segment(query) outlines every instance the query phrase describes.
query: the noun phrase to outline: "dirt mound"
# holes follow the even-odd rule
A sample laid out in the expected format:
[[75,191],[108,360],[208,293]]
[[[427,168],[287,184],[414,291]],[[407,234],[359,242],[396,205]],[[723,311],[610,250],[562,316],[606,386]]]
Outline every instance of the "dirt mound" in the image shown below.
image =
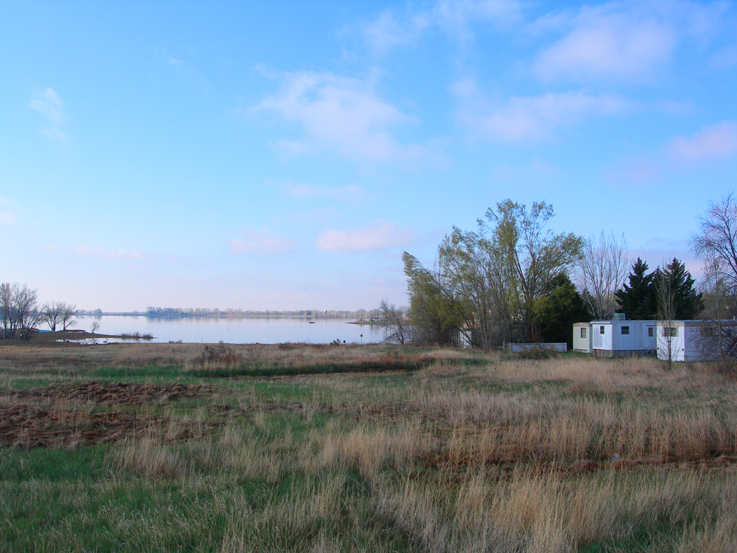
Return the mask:
[[138,417],[122,413],[89,413],[82,411],[34,408],[25,404],[0,406],[0,446],[28,449],[39,447],[69,447],[114,442],[125,437],[138,437],[161,423],[157,419],[147,416]]
[[102,405],[139,405],[200,396],[213,391],[213,387],[206,385],[186,385],[178,384],[164,385],[115,382],[111,383],[100,383],[93,380],[75,385],[50,385],[45,387],[11,392],[6,395],[11,398],[25,400],[33,399],[57,401],[61,400]]

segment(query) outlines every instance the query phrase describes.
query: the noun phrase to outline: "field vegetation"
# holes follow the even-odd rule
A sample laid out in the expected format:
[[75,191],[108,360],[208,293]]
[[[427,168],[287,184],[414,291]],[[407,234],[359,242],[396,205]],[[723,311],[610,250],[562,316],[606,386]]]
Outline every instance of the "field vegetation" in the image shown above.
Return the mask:
[[551,358],[527,359],[493,352],[403,346],[131,344],[87,345],[34,342],[0,344],[0,551],[387,551],[474,552],[737,551],[737,385],[734,377],[707,364],[677,365],[671,370],[651,358],[599,359],[568,354]]

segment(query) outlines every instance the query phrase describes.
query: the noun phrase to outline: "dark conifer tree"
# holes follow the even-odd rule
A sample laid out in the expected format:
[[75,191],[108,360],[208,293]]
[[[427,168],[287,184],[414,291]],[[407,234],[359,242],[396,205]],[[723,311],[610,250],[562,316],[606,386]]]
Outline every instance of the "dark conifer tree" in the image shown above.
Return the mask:
[[624,313],[629,320],[655,320],[657,308],[653,282],[656,272],[648,273],[648,264],[639,257],[633,264],[631,273],[628,278],[629,284],[625,283],[622,289],[618,290],[615,295],[619,306],[617,312]]
[[567,275],[561,274],[551,280],[551,289],[545,297],[538,301],[536,308],[540,321],[540,329],[545,342],[566,342],[572,349],[572,325],[577,322],[589,321],[591,316],[581,296]]
[[694,288],[695,281],[683,263],[675,258],[663,270],[659,268],[653,278],[652,287],[655,291],[655,297],[661,297],[657,292],[659,286],[664,285],[668,287],[673,303],[674,320],[688,320],[697,318],[703,309],[702,294],[697,292]]

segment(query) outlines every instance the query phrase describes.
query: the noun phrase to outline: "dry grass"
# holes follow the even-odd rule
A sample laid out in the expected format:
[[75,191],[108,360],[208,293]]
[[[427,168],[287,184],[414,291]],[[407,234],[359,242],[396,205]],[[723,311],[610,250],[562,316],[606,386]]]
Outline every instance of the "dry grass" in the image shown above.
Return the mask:
[[[121,531],[142,533],[150,538],[143,550],[184,549],[173,531],[200,544],[198,551],[426,551],[563,552],[582,551],[737,551],[737,388],[734,381],[705,364],[666,370],[654,359],[598,360],[563,356],[547,360],[522,360],[456,350],[417,351],[385,347],[290,346],[231,346],[233,354],[254,362],[303,366],[337,362],[348,366],[421,356],[432,361],[412,374],[371,372],[195,381],[220,389],[189,401],[126,406],[136,412],[156,414],[163,423],[146,434],[121,440],[104,451],[104,468],[125,495],[152,485],[168,490],[146,514],[133,516],[118,505]],[[202,354],[203,346],[139,344],[92,351],[83,363],[116,363],[134,368],[173,359],[183,366]],[[47,543],[82,543],[76,551],[99,547],[101,541],[80,541],[80,523],[53,536],[38,530]],[[32,350],[26,349],[7,368],[27,376]],[[37,498],[40,489],[0,484],[0,494],[22,493]],[[0,507],[0,518],[10,521],[27,506],[11,507]],[[180,508],[171,494],[201,498]],[[87,496],[78,499],[80,512],[96,512]],[[49,372],[38,366],[34,370],[48,379]],[[42,364],[61,362],[51,354]],[[159,509],[174,521],[170,529]]]

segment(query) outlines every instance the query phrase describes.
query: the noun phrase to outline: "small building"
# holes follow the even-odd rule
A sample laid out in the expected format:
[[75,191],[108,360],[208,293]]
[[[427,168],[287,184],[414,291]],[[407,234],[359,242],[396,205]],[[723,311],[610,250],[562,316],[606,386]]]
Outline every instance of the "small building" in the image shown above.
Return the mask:
[[605,357],[619,357],[633,355],[644,355],[655,354],[657,348],[656,321],[621,320],[595,321],[590,322],[591,348],[594,355]]
[[716,360],[720,357],[722,335],[729,344],[729,337],[734,336],[737,331],[737,321],[733,320],[710,321],[698,320],[657,321],[657,351],[659,359],[682,362]]
[[573,324],[573,351],[587,353],[592,353],[592,348],[591,331],[592,323],[588,322],[582,322]]

